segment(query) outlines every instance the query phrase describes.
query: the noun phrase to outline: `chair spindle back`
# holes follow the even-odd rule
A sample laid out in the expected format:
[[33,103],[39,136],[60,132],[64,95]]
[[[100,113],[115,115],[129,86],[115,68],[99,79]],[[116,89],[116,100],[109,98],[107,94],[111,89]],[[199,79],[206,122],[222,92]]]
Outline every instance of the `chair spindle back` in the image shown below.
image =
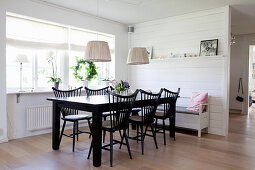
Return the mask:
[[[81,95],[81,91],[82,87],[77,88],[72,90],[60,90],[53,87],[52,87],[55,97],[61,98],[70,97],[76,97]],[[78,110],[67,108],[61,108],[61,112],[63,117],[67,116],[68,115],[76,115],[78,114]]]
[[133,106],[137,95],[139,91],[140,90],[136,90],[133,94],[127,96],[123,96],[118,94],[112,93],[114,92],[109,92],[109,103],[111,103],[112,104],[109,118],[110,120],[110,124],[111,128],[127,128],[128,124],[128,120],[132,111]]
[[146,100],[148,101],[145,101],[150,103],[148,106],[144,106],[141,108],[142,118],[143,123],[152,123],[154,119],[155,113],[158,105],[158,101],[162,93],[163,89],[161,89],[159,93],[156,94],[150,93],[140,89],[141,100]]
[[164,108],[164,116],[168,116],[167,117],[171,116],[171,107],[170,109],[171,103],[175,102],[174,103],[175,105],[180,92],[180,88],[179,87],[177,92],[173,92],[169,90],[164,88],[163,90],[164,98],[165,98],[168,100],[163,104]]
[[86,87],[85,88],[85,89],[87,96],[96,95],[107,95],[109,91],[109,87],[107,85],[107,87],[100,89],[90,89]]

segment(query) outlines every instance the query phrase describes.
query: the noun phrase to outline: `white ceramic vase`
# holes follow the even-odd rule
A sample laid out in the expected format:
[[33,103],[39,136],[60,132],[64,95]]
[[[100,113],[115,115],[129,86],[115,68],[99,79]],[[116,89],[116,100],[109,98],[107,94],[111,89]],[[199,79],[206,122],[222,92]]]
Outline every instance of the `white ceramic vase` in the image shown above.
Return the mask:
[[111,81],[102,81],[101,84],[104,88],[105,87],[109,86],[110,82]]
[[82,85],[84,88],[87,87],[88,87],[89,83],[87,80],[83,80],[85,81],[81,81]]
[[53,82],[53,87],[57,89],[59,88],[59,82]]

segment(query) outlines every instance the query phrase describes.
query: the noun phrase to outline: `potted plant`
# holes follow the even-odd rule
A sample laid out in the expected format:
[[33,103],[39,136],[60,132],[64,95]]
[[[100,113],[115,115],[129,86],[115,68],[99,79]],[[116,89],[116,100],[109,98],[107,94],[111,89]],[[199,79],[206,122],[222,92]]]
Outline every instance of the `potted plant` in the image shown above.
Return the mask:
[[128,90],[130,87],[129,83],[126,81],[121,80],[120,82],[114,81],[112,81],[112,83],[114,87],[114,91],[118,93],[118,94],[125,95],[128,93]]
[[54,52],[50,52],[49,56],[47,57],[47,61],[50,65],[51,63],[52,69],[52,76],[48,78],[50,78],[50,80],[48,81],[53,83],[53,85],[51,85],[57,89],[59,88],[59,85],[62,81],[62,79],[58,77],[57,76],[57,64],[56,59],[53,53]]
[[109,85],[111,82],[109,78],[104,78],[101,82],[102,86],[106,86],[105,87],[109,86]]
[[83,59],[79,59],[76,55],[75,57],[76,61],[76,65],[71,67],[72,71],[73,69],[73,74],[75,78],[77,81],[81,81],[83,87],[87,87],[89,82],[96,77],[98,73],[97,74],[97,69],[96,65],[92,62],[87,62]]

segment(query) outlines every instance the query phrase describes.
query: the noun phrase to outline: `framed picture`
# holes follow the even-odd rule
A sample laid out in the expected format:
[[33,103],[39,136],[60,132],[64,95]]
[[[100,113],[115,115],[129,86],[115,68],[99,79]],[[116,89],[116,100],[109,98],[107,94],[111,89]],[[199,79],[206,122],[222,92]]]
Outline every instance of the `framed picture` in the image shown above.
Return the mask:
[[216,56],[218,51],[218,39],[215,39],[211,40],[205,40],[201,41],[200,46],[200,56]]
[[150,59],[152,59],[152,46],[150,47],[146,47],[147,52],[149,60]]

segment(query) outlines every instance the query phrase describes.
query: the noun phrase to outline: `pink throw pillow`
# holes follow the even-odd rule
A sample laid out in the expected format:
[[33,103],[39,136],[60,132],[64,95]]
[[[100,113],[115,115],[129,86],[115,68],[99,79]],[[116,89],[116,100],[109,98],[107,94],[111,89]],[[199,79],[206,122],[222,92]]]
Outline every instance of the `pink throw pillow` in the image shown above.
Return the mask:
[[[204,93],[200,94],[196,92],[193,92],[192,95],[190,103],[188,108],[186,109],[194,111],[199,112],[199,105],[202,104],[207,103],[208,97],[208,93]],[[203,106],[202,109],[203,111],[205,108],[205,106]]]

